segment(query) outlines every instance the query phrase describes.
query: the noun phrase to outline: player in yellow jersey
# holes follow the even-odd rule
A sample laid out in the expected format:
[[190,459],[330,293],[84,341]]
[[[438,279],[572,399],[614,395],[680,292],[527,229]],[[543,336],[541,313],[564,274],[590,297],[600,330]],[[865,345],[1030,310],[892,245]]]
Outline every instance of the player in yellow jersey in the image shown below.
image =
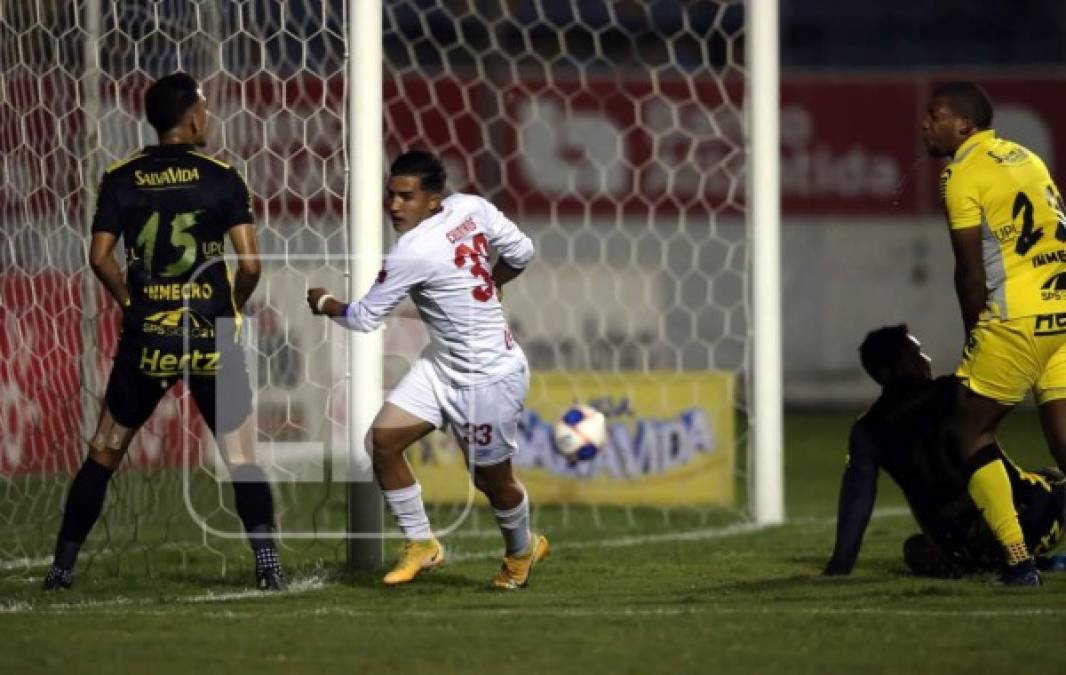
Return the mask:
[[994,433],[1001,420],[1032,388],[1039,407],[1044,431],[1059,467],[1066,468],[1066,218],[1059,193],[1043,161],[1024,146],[997,137],[992,127],[993,107],[984,89],[971,82],[954,82],[938,87],[930,98],[921,134],[931,155],[951,158],[940,177],[940,190],[949,225],[955,260],[955,283],[967,337],[962,361],[955,373],[960,382],[953,440],[959,445],[969,477],[967,489],[1006,552],[1005,584],[1039,585],[1040,578],[1024,540],[1005,467],[995,451]]

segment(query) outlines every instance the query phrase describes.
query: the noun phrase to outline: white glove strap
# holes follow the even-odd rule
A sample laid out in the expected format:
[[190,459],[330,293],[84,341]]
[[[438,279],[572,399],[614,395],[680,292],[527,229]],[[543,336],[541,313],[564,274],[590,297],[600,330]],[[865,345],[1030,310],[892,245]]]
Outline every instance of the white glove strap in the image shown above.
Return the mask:
[[333,295],[328,294],[324,294],[317,300],[316,305],[316,310],[319,314],[323,314],[323,309],[327,299],[335,299]]

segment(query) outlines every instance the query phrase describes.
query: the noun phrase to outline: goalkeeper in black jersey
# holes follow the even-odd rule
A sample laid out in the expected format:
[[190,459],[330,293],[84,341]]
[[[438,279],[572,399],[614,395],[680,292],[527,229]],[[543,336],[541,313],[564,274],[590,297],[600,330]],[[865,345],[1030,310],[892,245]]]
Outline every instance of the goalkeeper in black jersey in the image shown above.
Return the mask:
[[[824,572],[829,576],[851,573],[874,505],[879,470],[883,468],[900,487],[922,532],[904,543],[904,561],[915,574],[946,577],[1001,570],[1005,562],[1003,550],[967,492],[968,471],[949,440],[958,384],[953,376],[932,379],[929,359],[905,325],[880,328],[868,334],[859,350],[862,364],[867,373],[882,386],[882,395],[853,426],[850,434],[848,459],[840,490],[835,548]],[[1051,551],[1061,540],[1066,508],[1066,483],[1057,468],[1028,473],[1012,463],[996,445],[995,451],[1006,467],[1013,489],[1015,505],[1029,550],[1037,554]]]
[[[242,309],[261,275],[255,228],[248,190],[236,169],[196,149],[206,143],[207,105],[195,79],[179,72],[155,81],[145,94],[145,115],[159,135],[159,143],[109,167],[100,185],[90,248],[90,264],[95,274],[123,309],[122,331],[97,429],[90,441],[88,456],[70,486],[52,565],[44,582],[45,589],[70,587],[77,554],[102,510],[108,483],[139,428],[145,423],[164,394],[182,378],[221,448],[233,482],[236,510],[249,536],[255,559],[257,586],[274,590],[285,586],[274,542],[274,515],[270,487],[262,470],[255,463],[255,434],[249,378],[237,341]],[[239,258],[232,285],[224,259],[226,237]],[[127,254],[125,276],[112,252],[121,238]]]

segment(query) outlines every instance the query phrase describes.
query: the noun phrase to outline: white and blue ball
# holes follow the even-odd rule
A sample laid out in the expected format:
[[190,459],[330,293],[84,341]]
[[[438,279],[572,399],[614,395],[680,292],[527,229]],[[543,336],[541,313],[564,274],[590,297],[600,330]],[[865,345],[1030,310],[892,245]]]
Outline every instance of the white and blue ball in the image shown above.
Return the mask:
[[568,458],[575,460],[589,460],[596,456],[604,447],[606,443],[607,433],[605,416],[599,411],[586,405],[576,404],[565,412],[554,426],[553,435],[556,450]]

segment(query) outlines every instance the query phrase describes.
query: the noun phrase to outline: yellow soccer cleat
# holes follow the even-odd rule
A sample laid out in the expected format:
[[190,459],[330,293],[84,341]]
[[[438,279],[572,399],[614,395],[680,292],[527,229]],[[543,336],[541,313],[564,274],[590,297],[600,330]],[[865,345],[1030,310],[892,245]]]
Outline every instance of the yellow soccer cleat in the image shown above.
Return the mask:
[[550,547],[546,537],[537,533],[532,533],[529,549],[523,554],[515,556],[505,556],[500,570],[492,581],[494,588],[511,590],[525,587],[534,566],[541,560],[549,556],[550,552]]
[[386,585],[396,585],[411,582],[420,572],[443,565],[445,561],[444,549],[435,538],[427,540],[407,540],[399,560],[392,570],[382,579]]

